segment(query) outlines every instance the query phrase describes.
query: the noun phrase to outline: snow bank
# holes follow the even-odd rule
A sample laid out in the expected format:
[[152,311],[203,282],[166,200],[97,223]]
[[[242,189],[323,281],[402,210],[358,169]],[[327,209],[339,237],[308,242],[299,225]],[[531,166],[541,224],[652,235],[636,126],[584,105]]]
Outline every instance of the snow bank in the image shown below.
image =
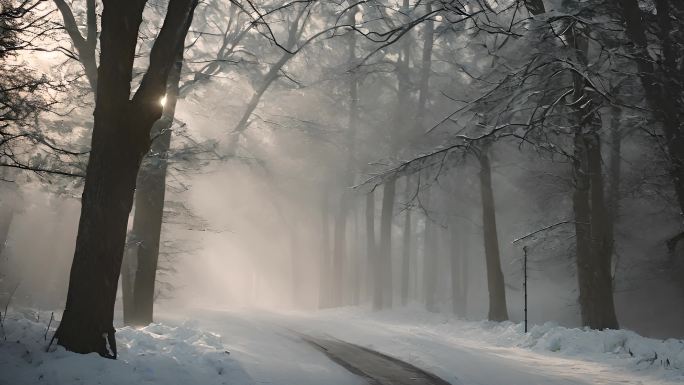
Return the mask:
[[629,330],[609,330],[601,331],[579,328],[566,328],[550,322],[531,326],[529,332],[525,333],[523,324],[510,322],[467,321],[440,314],[429,313],[418,307],[409,307],[379,312],[352,308],[324,310],[313,315],[300,314],[310,332],[319,332],[376,349],[388,354],[426,366],[447,379],[456,379],[461,374],[453,371],[464,352],[509,359],[541,369],[546,363],[565,375],[564,367],[571,367],[575,373],[585,369],[584,378],[590,378],[597,373],[620,372],[644,384],[659,383],[684,383],[684,341],[675,339],[661,340],[643,337]]
[[56,326],[53,322],[46,340],[45,336],[49,315],[41,314],[41,322],[31,321],[37,313],[29,314],[10,313],[4,323],[5,339],[0,330],[0,385],[43,384],[93,384],[112,385],[148,383],[158,383],[166,385],[181,384],[247,384],[251,382],[237,362],[231,358],[230,354],[219,335],[199,330],[191,321],[175,327],[155,323],[140,329],[125,327],[116,331],[119,360],[104,359],[95,354],[82,355],[69,352],[53,344],[49,352],[44,351]]
[[504,340],[508,339],[517,346],[528,348],[537,351],[544,351],[557,352],[570,356],[627,359],[637,367],[658,366],[680,371],[684,376],[684,341],[675,339],[661,340],[646,338],[628,330],[610,330],[600,331],[588,329],[566,328],[550,322],[542,325],[533,326],[527,334],[523,333],[523,324],[508,323],[497,325],[489,329],[489,333],[499,333]]

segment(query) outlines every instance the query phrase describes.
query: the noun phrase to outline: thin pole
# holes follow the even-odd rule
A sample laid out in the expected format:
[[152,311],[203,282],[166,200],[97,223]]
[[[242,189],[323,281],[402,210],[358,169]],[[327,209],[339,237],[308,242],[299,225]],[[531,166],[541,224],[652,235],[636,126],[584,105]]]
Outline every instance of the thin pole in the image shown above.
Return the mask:
[[527,246],[524,246],[523,249],[524,255],[523,264],[524,280],[523,284],[524,290],[524,332],[527,333],[528,331],[528,302],[527,279]]

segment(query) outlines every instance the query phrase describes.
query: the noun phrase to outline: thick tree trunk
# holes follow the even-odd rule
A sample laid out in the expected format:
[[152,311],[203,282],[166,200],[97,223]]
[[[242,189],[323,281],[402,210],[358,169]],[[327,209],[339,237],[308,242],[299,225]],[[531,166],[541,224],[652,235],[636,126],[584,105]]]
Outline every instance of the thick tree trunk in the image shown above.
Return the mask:
[[169,75],[167,84],[166,101],[161,119],[156,122],[151,131],[153,139],[150,151],[144,159],[137,179],[133,227],[128,244],[132,244],[135,248],[134,252],[128,255],[136,257],[133,291],[133,315],[126,316],[127,307],[125,303],[128,296],[124,295],[124,320],[131,324],[144,326],[153,322],[153,307],[155,292],[156,275],[160,245],[166,185],[167,159],[171,141],[171,128],[174,120],[183,60],[182,51],[178,56],[175,64]]
[[590,133],[586,134],[579,132],[575,135],[575,145],[573,167],[575,186],[575,191],[573,195],[573,207],[575,219],[579,297],[583,325],[596,329],[617,329],[618,325],[613,304],[612,279],[610,274],[612,249],[606,234],[608,217],[603,198],[603,189],[599,138],[597,133]]
[[592,258],[594,265],[593,278],[596,282],[592,289],[594,300],[596,304],[589,315],[591,328],[602,329],[619,329],[616,315],[613,296],[612,261],[613,247],[612,236],[609,232],[610,214],[605,201],[600,137],[598,133],[594,132],[584,138],[587,140],[587,154],[591,185],[591,222]]
[[392,223],[395,197],[396,183],[396,179],[392,178],[383,184],[383,196],[381,213],[380,234],[380,267],[376,278],[380,284],[382,301],[381,308],[391,308],[393,303],[393,281],[392,258]]
[[[577,130],[574,140],[573,174],[575,185],[573,196],[573,208],[575,219],[577,263],[580,304],[583,325],[600,329],[618,327],[613,301],[611,266],[613,249],[613,223],[617,208],[616,204],[607,209],[603,193],[603,177],[601,167],[601,151],[598,133],[600,126],[600,118],[591,100],[592,94],[586,91],[584,79],[576,74],[573,77],[573,101],[583,100],[583,103],[571,103],[576,110]],[[646,51],[646,41],[637,0],[625,0],[620,7],[627,22],[627,33],[636,44],[636,58],[640,78],[652,105],[664,113],[663,119],[666,123],[672,120],[673,106],[671,100],[663,100],[653,73],[653,67]],[[588,42],[583,35],[575,35],[574,28],[568,28],[565,35],[570,47],[573,47],[578,60],[586,65],[587,61]],[[530,13],[536,15],[545,12],[543,0],[526,0],[525,4]],[[618,183],[611,183],[611,188],[617,188]],[[684,154],[684,142],[682,145],[680,154]],[[680,199],[680,206],[684,207],[684,200]],[[619,161],[613,165],[619,168]],[[587,127],[590,133],[584,132]],[[676,186],[678,178],[674,178]],[[684,197],[684,190],[680,196]],[[612,192],[611,197],[616,198]]]
[[71,351],[82,353],[96,352],[105,357],[117,358],[113,324],[114,306],[124,249],[128,217],[132,207],[136,179],[142,158],[149,149],[151,128],[162,112],[158,102],[163,95],[169,72],[189,26],[196,2],[192,0],[171,0],[163,26],[150,52],[150,66],[132,100],[130,100],[132,70],[138,34],[145,2],[121,4],[112,0],[105,0],[102,18],[101,55],[91,149],[82,198],[81,214],[65,309],[62,320],[55,334],[58,343]]
[[501,266],[496,219],[495,203],[493,193],[491,174],[491,167],[489,157],[487,153],[489,149],[486,145],[479,154],[480,168],[480,173],[481,197],[484,239],[488,289],[489,293],[489,306],[488,319],[494,321],[503,321],[508,319],[504,279]]
[[[409,207],[406,207],[404,214],[403,239],[402,246],[401,284],[401,302],[404,306],[408,303],[409,293],[409,289],[411,257],[411,249],[412,245],[411,240],[412,234],[411,211]],[[409,176],[405,177],[406,183],[405,199],[408,204],[411,198],[411,181]]]
[[[58,342],[72,351],[80,353],[96,352],[104,356],[116,357],[116,351],[113,347],[114,331],[112,324],[115,299],[125,240],[128,217],[132,206],[136,175],[143,152],[132,133],[121,132],[121,127],[144,130],[127,119],[133,112],[121,105],[100,109],[96,114],[96,124],[98,128],[94,131],[82,201],[82,207],[74,259],[71,271],[66,308],[56,336]],[[101,77],[100,88],[106,90],[106,78]],[[118,167],[112,168],[113,163]]]
[[[602,127],[601,119],[592,89],[578,73],[573,73],[572,107],[575,114],[575,125],[573,171],[575,182],[575,191],[573,197],[573,207],[576,225],[577,261],[580,306],[583,325],[596,329],[617,329],[618,325],[614,307],[612,278],[611,271],[613,246],[610,225],[609,211],[605,201],[600,138],[599,133]],[[588,66],[587,54],[589,50],[589,42],[584,33],[578,33],[573,26],[564,34],[578,62]]]

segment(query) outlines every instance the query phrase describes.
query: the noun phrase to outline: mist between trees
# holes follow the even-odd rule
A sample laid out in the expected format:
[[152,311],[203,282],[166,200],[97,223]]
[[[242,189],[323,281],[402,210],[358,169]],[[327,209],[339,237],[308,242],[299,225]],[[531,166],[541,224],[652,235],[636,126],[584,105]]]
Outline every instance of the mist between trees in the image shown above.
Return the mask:
[[170,0],[148,1],[0,1],[0,160],[2,164],[0,292],[6,302],[64,310],[54,341],[72,351],[117,357],[113,321],[120,310],[127,325],[146,325],[154,320],[154,303],[313,309],[363,305],[378,310],[415,304],[468,319],[523,319],[523,257],[526,250],[530,323],[550,321],[599,329],[626,327],[656,337],[684,337],[684,232],[683,26],[684,6],[675,0],[328,1]]

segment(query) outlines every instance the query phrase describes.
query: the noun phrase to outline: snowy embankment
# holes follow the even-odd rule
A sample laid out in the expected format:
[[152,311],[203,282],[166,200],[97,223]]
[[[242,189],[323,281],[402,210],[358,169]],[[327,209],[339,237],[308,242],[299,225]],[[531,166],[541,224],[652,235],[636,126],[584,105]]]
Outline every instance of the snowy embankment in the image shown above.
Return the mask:
[[529,333],[524,333],[524,324],[509,322],[466,321],[426,312],[417,308],[409,308],[379,312],[350,308],[328,310],[312,314],[290,314],[286,317],[293,328],[305,333],[327,335],[374,349],[404,360],[438,375],[454,384],[617,384],[661,384],[684,383],[684,341],[675,339],[661,340],[646,338],[628,330],[610,330],[602,331],[562,327],[551,323],[531,326]]
[[0,329],[0,385],[45,384],[110,384],[114,385],[147,383],[172,384],[248,384],[252,383],[232,357],[217,334],[200,330],[190,321],[175,327],[157,324],[138,329],[126,327],[117,330],[118,360],[103,359],[96,354],[82,355],[68,352],[54,344],[50,347],[50,353],[45,350],[56,326],[54,321],[46,335],[50,313],[41,313],[39,322],[37,312],[14,313],[10,312],[4,322],[4,334]]

